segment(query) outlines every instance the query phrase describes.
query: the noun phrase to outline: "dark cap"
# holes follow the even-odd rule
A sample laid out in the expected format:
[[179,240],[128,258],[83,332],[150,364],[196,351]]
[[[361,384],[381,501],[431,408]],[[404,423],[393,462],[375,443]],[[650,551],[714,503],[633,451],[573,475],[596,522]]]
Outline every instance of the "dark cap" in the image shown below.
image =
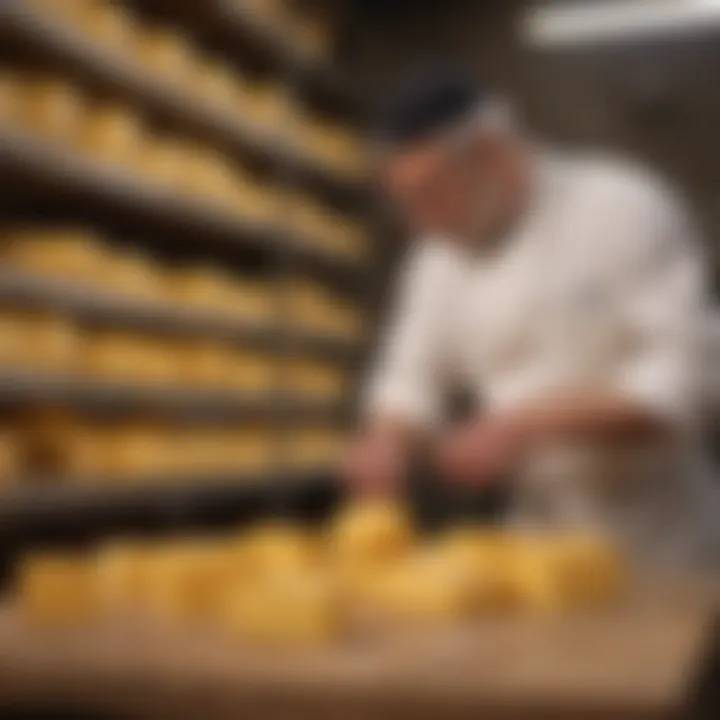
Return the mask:
[[415,142],[430,136],[464,117],[474,108],[482,104],[486,100],[486,95],[473,80],[463,73],[442,68],[433,68],[416,73],[401,83],[394,93],[391,100],[381,112],[376,124],[375,133],[378,140],[383,144],[394,146]]

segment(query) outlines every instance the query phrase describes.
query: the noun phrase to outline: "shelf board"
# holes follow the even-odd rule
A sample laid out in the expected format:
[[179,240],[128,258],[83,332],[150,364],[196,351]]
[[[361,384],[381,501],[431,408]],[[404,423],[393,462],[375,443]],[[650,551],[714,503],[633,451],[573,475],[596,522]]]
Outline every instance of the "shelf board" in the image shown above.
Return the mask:
[[233,418],[250,418],[274,416],[278,411],[278,401],[274,395],[220,389],[208,390],[127,382],[111,382],[36,371],[28,371],[11,368],[0,368],[0,403],[10,404],[21,403],[55,404],[81,408],[126,411],[146,411],[181,416],[206,415]]
[[143,220],[151,226],[184,233],[191,231],[202,244],[213,240],[228,246],[276,256],[281,252],[293,257],[301,268],[323,271],[336,271],[345,277],[360,278],[367,272],[367,267],[348,258],[315,250],[296,234],[247,220],[220,206],[181,194],[147,181],[126,171],[88,159],[70,149],[7,126],[0,126],[0,171],[14,179],[31,184],[35,189],[48,190],[61,197],[101,206]]
[[311,56],[290,39],[287,34],[268,23],[263,22],[253,15],[252,11],[242,8],[239,3],[226,0],[213,0],[210,4],[215,17],[216,24],[245,41],[249,42],[275,59],[277,64],[283,69],[292,72],[294,78],[304,85],[321,91],[325,95],[331,97],[352,111],[357,111],[359,104],[358,98],[347,87],[351,84],[345,80],[329,61]]
[[180,419],[209,419],[223,421],[260,420],[270,422],[322,422],[341,423],[352,417],[352,404],[343,400],[330,400],[281,391],[258,393],[229,389],[208,390],[134,382],[110,382],[66,375],[0,367],[0,404],[8,406],[17,405],[58,405],[80,410],[128,413],[143,412]]
[[255,519],[292,506],[305,493],[332,491],[335,486],[334,474],[326,470],[294,472],[269,470],[264,472],[195,473],[161,477],[134,478],[123,485],[110,485],[107,479],[97,478],[81,481],[70,478],[32,478],[0,489],[0,538],[16,535],[36,534],[38,529],[65,526],[67,532],[78,531],[84,525],[107,530],[108,521],[121,526],[133,526],[141,518],[172,518],[182,524],[215,509],[245,508]]
[[[298,173],[340,190],[355,193],[366,191],[365,183],[358,182],[314,160],[296,149],[282,138],[240,116],[213,107],[199,97],[192,96],[184,89],[170,80],[154,75],[138,63],[86,37],[83,33],[50,18],[16,0],[10,0],[0,11],[0,23],[4,32],[22,43],[24,47],[39,50],[60,66],[73,69],[90,80],[154,112],[160,113],[194,133],[200,133],[207,140],[226,148],[266,159],[278,166],[292,168]],[[228,13],[229,18],[235,17],[235,13]],[[282,48],[283,43],[278,40],[277,45]]]
[[86,201],[100,202],[120,212],[133,213],[146,219],[154,224],[189,229],[203,233],[203,240],[213,238],[241,247],[251,247],[267,252],[280,242],[278,235],[269,227],[251,223],[218,206],[192,198],[154,184],[123,170],[88,159],[70,149],[4,125],[0,130],[0,167],[42,188],[49,188],[65,197],[74,196]]
[[210,338],[233,344],[271,349],[283,342],[290,353],[313,355],[344,362],[354,362],[360,354],[359,345],[339,338],[263,325],[206,311],[179,308],[168,303],[141,301],[52,278],[36,277],[0,267],[0,302],[50,311],[60,311],[89,322],[172,335]]
[[208,312],[182,309],[167,303],[138,300],[57,279],[28,275],[9,269],[0,269],[0,302],[47,310],[57,310],[93,323],[98,322],[111,325],[172,334],[218,338],[231,342],[252,345],[271,346],[277,335],[277,329]]

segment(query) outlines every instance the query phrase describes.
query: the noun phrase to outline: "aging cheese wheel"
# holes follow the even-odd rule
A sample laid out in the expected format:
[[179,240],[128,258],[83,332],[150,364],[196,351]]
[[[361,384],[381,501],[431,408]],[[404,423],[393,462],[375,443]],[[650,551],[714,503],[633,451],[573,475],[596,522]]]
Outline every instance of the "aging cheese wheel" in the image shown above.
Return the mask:
[[286,456],[289,467],[296,470],[334,468],[341,459],[346,446],[347,440],[345,434],[334,430],[324,429],[310,429],[291,434],[286,440]]
[[164,295],[164,284],[160,272],[151,258],[142,252],[117,254],[105,271],[105,287],[112,291],[134,299],[151,301],[163,299]]
[[87,340],[82,362],[83,369],[90,376],[110,381],[125,382],[145,382],[164,385],[177,384],[179,372],[177,360],[177,347],[168,341],[128,333],[107,331],[95,334]]
[[24,455],[21,436],[14,427],[6,426],[0,426],[0,486],[12,484],[19,481],[24,471]]
[[27,349],[28,355],[26,362],[30,367],[62,373],[75,371],[82,347],[82,339],[78,328],[67,319],[60,316],[37,314],[39,315],[28,315],[26,319],[27,325],[26,337],[28,345]]
[[83,126],[79,143],[82,149],[92,157],[100,161],[128,168],[135,168],[144,149],[143,125],[139,116],[127,108],[120,106],[105,105],[96,107],[89,114]]
[[20,564],[19,584],[22,613],[28,622],[40,626],[68,626],[87,622],[100,614],[101,606],[98,591],[95,559],[91,556],[77,556],[58,554],[34,554],[26,557]]
[[232,349],[213,342],[204,341],[190,344],[183,347],[178,360],[181,365],[181,369],[183,380],[192,386],[211,389],[229,388],[233,383],[235,369],[234,354]]
[[286,297],[284,306],[291,322],[298,323],[307,330],[318,333],[324,333],[350,339],[358,339],[362,333],[362,317],[359,310],[338,298],[331,295],[317,283],[296,280],[286,285],[285,289]]
[[241,84],[238,80],[238,75],[229,67],[219,62],[205,61],[198,68],[195,74],[196,90],[199,95],[214,106],[225,111],[232,111],[238,101],[241,90]]
[[128,9],[112,2],[99,2],[70,0],[72,2],[54,2],[56,6],[66,5],[64,12],[65,19],[86,36],[91,41],[110,48],[121,53],[130,54],[134,52],[134,47],[138,29],[138,25],[134,16]]
[[559,534],[549,534],[519,533],[513,540],[512,568],[516,591],[521,605],[532,610],[545,611],[560,611],[572,608],[606,604],[620,593],[626,574],[622,560],[614,548],[601,538],[579,533]]
[[208,266],[174,270],[167,275],[165,283],[168,298],[180,305],[199,310],[227,313],[235,306],[233,280],[225,271],[216,267]]
[[223,453],[229,467],[244,473],[262,472],[271,469],[276,459],[277,449],[275,440],[271,432],[266,429],[243,429],[230,431],[220,437],[223,444]]
[[79,139],[86,116],[85,101],[81,92],[74,86],[62,80],[29,75],[23,89],[20,112],[23,128],[50,140],[65,144],[74,144]]
[[27,81],[22,74],[6,71],[0,74],[0,125],[5,125],[19,129],[22,124],[24,119],[23,112],[24,86]]
[[72,371],[76,368],[80,350],[80,336],[76,327],[63,317],[32,312],[26,312],[6,309],[0,312],[0,366],[9,367],[24,371],[31,370],[51,371],[61,374]]
[[250,351],[243,351],[235,350],[233,362],[233,371],[231,387],[237,391],[263,394],[271,391],[275,385],[276,375],[276,365],[273,358],[267,355]]
[[0,262],[4,265],[33,275],[38,274],[88,284],[95,284],[104,277],[111,258],[108,248],[102,244],[98,237],[91,232],[81,228],[29,228],[24,230],[16,230],[5,235],[0,253]]
[[101,547],[97,555],[99,591],[104,613],[111,616],[118,616],[128,611],[134,614],[143,607],[147,600],[154,570],[154,563],[156,548],[150,543],[139,540],[111,541]]
[[362,609],[379,620],[395,623],[402,622],[426,624],[461,620],[473,616],[477,608],[476,584],[473,577],[464,566],[436,553],[433,549],[419,549],[396,561],[364,573],[354,590],[355,597]]
[[151,30],[145,30],[137,39],[136,46],[139,59],[153,71],[179,82],[183,82],[192,74],[197,61],[190,43],[179,31],[161,28],[155,28]]
[[339,399],[346,393],[348,386],[347,377],[342,370],[334,366],[317,362],[304,360],[289,360],[284,363],[283,381],[287,388],[302,395],[314,397]]
[[236,95],[237,111],[241,113],[259,126],[269,132],[277,131],[281,125],[287,120],[288,108],[287,99],[280,88],[271,84],[255,82],[245,82],[240,88],[240,92]]
[[144,180],[170,191],[181,193],[186,191],[188,173],[193,166],[194,148],[191,144],[174,137],[156,137],[148,138],[148,144],[146,150],[136,164],[136,170]]
[[235,282],[232,289],[230,310],[233,315],[251,322],[256,322],[260,324],[270,323],[275,313],[277,304],[271,288],[264,283],[243,280]]
[[236,183],[236,170],[220,153],[202,148],[193,147],[187,155],[187,165],[182,182],[183,190],[190,195],[206,201],[228,207],[233,203]]

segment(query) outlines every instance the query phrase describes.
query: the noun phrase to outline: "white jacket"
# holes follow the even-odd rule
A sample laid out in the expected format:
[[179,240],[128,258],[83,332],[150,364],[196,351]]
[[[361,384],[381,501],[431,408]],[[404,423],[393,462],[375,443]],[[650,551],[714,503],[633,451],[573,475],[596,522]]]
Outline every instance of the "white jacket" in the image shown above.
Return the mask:
[[[473,256],[442,238],[421,239],[413,245],[402,271],[398,300],[366,393],[368,414],[388,414],[428,425],[439,422],[445,392],[452,382],[470,388],[487,409],[506,408],[561,390],[591,388],[626,394],[677,424],[684,442],[668,461],[662,448],[630,459],[616,451],[564,447],[551,463],[546,456],[522,475],[517,511],[561,523],[597,523],[641,555],[688,558],[720,550],[720,490],[704,470],[696,448],[706,374],[707,307],[702,253],[679,200],[653,178],[637,168],[596,158],[545,154],[537,158],[531,207],[499,252]],[[528,497],[542,495],[543,513],[533,513]],[[608,491],[622,484],[624,492]]]

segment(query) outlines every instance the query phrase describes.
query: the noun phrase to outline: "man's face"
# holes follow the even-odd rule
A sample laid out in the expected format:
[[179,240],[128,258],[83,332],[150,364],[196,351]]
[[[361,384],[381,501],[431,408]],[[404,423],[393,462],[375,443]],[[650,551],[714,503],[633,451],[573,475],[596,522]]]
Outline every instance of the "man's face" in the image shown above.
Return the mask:
[[507,166],[507,139],[478,133],[460,146],[454,146],[445,140],[433,139],[422,141],[396,151],[389,155],[384,165],[383,180],[387,192],[412,230],[421,234],[443,234],[463,242],[476,242],[497,225],[505,207]]

